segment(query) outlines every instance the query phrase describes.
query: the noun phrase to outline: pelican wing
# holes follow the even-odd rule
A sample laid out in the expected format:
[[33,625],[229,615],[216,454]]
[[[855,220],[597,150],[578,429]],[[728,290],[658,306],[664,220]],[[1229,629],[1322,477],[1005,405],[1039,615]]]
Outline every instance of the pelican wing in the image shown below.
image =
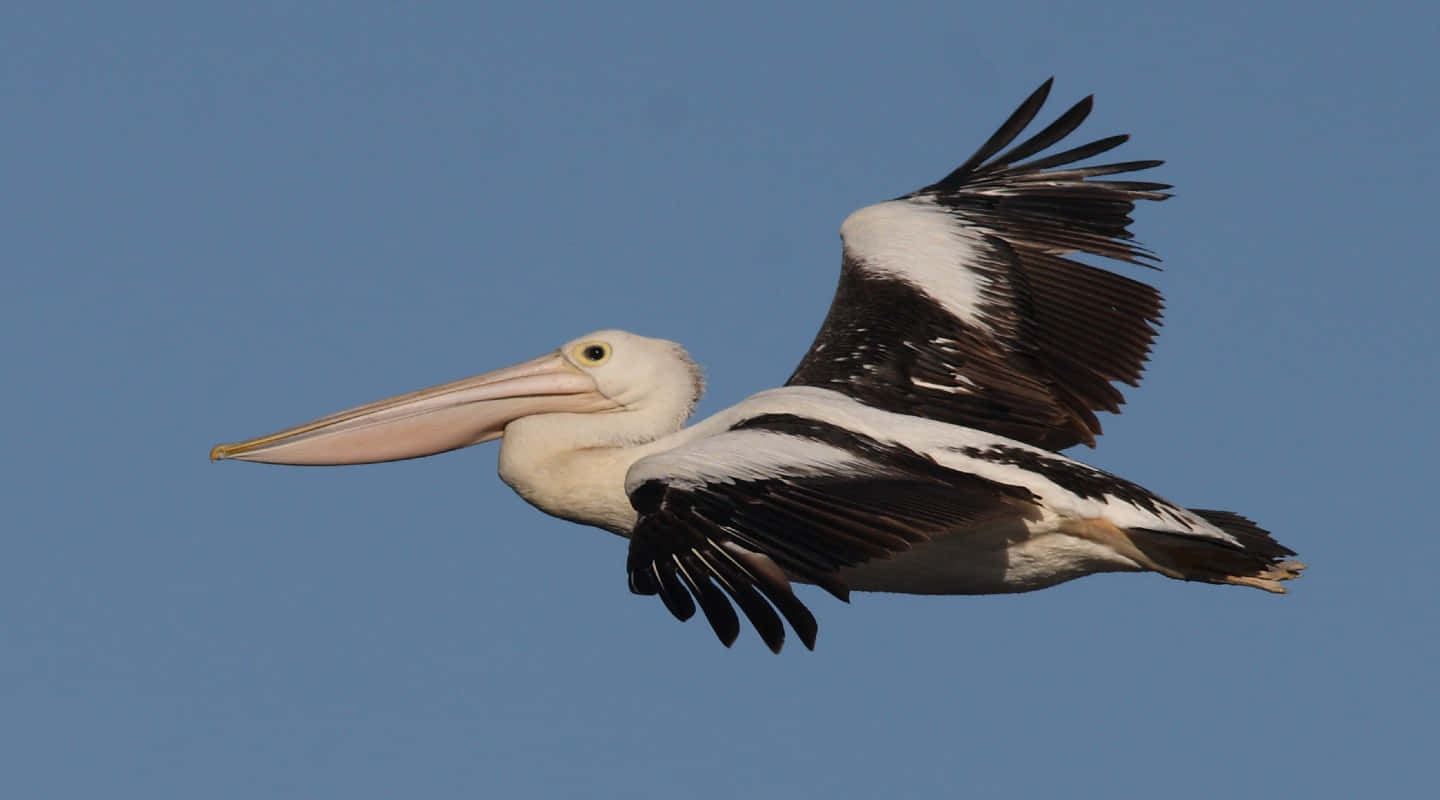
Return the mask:
[[1148,266],[1159,260],[1132,241],[1128,228],[1136,199],[1164,200],[1167,184],[1108,179],[1113,175],[1156,167],[1161,161],[1132,161],[1086,167],[1074,163],[1109,151],[1129,139],[1119,134],[1026,161],[1070,135],[1090,113],[1093,99],[1086,97],[1034,136],[1001,153],[1034,119],[1052,87],[1047,79],[970,159],[938,182],[900,198],[858,210],[842,224],[843,262],[835,298],[818,336],[787,384],[835,389],[874,407],[980,429],[1053,450],[1092,441],[1102,431],[1095,410],[1118,411],[1124,397],[1112,382],[1137,385],[1161,316],[1162,296],[1150,286],[1066,256],[1082,253]]
[[792,594],[789,577],[816,584],[843,600],[849,589],[835,576],[839,569],[901,552],[942,532],[1018,511],[1016,501],[1029,500],[1029,491],[942,467],[929,458],[894,442],[883,442],[830,423],[791,414],[766,414],[743,420],[722,433],[639,460],[629,471],[626,490],[640,517],[632,533],[627,565],[632,592],[659,596],[676,618],[687,620],[699,606],[726,647],[739,635],[738,605],[771,650],[779,652],[785,637],[782,615],[807,647],[814,648],[817,626],[812,613]]

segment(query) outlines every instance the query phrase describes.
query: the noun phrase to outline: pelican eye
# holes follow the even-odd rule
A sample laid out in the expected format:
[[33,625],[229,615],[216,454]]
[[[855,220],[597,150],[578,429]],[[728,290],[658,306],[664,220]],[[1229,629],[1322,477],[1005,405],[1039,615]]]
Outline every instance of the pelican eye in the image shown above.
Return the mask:
[[597,366],[607,360],[611,352],[610,346],[602,343],[588,343],[577,348],[577,354],[580,361],[589,366]]

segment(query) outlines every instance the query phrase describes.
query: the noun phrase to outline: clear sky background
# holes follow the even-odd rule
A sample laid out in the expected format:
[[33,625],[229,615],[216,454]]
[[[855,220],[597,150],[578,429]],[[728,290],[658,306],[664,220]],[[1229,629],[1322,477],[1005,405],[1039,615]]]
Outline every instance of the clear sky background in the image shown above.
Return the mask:
[[[0,793],[7,797],[1030,797],[1399,796],[1433,787],[1440,649],[1436,585],[1436,186],[1440,179],[1440,12],[1424,4],[1072,3],[675,4],[399,3],[9,3],[0,8],[0,340],[4,365],[0,633]],[[1251,514],[1312,565],[1288,597],[1132,575],[1095,577],[1027,596],[964,598],[857,595],[849,606],[802,587],[822,623],[818,650],[771,655],[750,632],[727,652],[700,620],[678,625],[655,600],[627,593],[622,540],[535,512],[495,478],[495,445],[415,462],[328,470],[206,463],[207,448],[383,396],[511,364],[597,327],[619,327],[683,342],[709,371],[705,415],[786,379],[824,316],[839,268],[838,224],[850,210],[923,186],[963,161],[1028,92],[1052,73],[1058,81],[1047,119],[1091,91],[1099,100],[1084,135],[1134,134],[1122,157],[1168,159],[1152,176],[1176,184],[1175,199],[1140,209],[1136,233],[1165,258],[1166,321],[1147,380],[1087,459],[1186,504]]]

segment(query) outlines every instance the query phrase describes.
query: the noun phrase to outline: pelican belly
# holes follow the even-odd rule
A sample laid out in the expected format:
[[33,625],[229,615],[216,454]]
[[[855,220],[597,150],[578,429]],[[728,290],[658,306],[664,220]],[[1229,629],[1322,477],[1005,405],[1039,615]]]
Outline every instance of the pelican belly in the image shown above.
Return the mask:
[[891,558],[875,560],[840,571],[839,578],[854,590],[919,594],[980,594],[1013,593],[1038,590],[1090,574],[1143,570],[1140,565],[1105,544],[1062,532],[1054,520],[1031,521],[1016,519],[960,530],[918,545]]

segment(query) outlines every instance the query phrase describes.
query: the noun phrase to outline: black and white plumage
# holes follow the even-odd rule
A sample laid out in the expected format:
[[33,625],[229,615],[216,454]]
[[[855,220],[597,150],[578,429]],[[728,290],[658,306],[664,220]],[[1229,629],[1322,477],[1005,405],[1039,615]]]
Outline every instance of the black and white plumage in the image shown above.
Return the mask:
[[940,181],[895,200],[861,209],[844,221],[842,275],[835,299],[817,338],[788,383],[831,388],[881,408],[987,430],[1051,449],[1092,442],[1100,428],[1094,410],[1118,411],[1123,398],[1111,382],[1138,383],[1163,306],[1158,292],[1148,285],[1065,257],[1077,251],[1142,264],[1156,259],[1132,242],[1128,227],[1136,199],[1164,200],[1165,183],[1095,179],[1158,166],[1160,161],[1133,161],[1078,168],[1072,164],[1122,145],[1129,137],[1113,136],[1024,162],[1074,131],[1092,110],[1092,98],[1084,99],[1039,133],[1001,154],[1036,116],[1052,85],[1047,80],[971,158]]
[[969,160],[938,182],[903,197],[858,210],[842,224],[843,256],[839,288],[821,331],[785,387],[763,392],[692,426],[683,427],[703,390],[698,370],[677,344],[618,331],[598,331],[517,366],[352,409],[264,437],[214,448],[212,457],[279,463],[342,464],[416,457],[503,437],[499,473],[521,496],[545,512],[630,537],[627,571],[632,592],[656,596],[682,621],[701,611],[726,646],[740,634],[740,610],[772,650],[781,650],[787,622],[807,647],[815,646],[816,619],[792,591],[791,581],[810,582],[845,600],[852,589],[933,594],[1003,593],[1034,590],[1092,573],[1151,570],[1179,579],[1247,585],[1276,592],[1303,567],[1261,528],[1232,512],[1189,509],[1056,452],[1100,434],[1096,411],[1117,411],[1124,398],[1113,383],[1137,384],[1160,318],[1162,300],[1153,287],[1073,259],[1076,252],[1144,265],[1155,257],[1132,242],[1128,228],[1136,200],[1163,200],[1166,184],[1110,178],[1156,166],[1158,160],[1076,166],[1127,141],[1117,135],[1042,156],[1076,129],[1092,109],[1087,97],[1032,137],[1011,146],[1042,107],[1052,83],[1046,80]]
[[[798,386],[763,392],[697,425],[704,434],[634,462],[625,485],[639,518],[633,528],[628,567],[634,592],[661,595],[669,609],[683,620],[691,609],[673,599],[678,587],[690,588],[697,570],[717,580],[722,588],[747,583],[776,599],[788,596],[784,575],[815,584],[846,600],[849,589],[944,594],[1002,593],[1035,590],[1091,573],[1150,569],[1178,578],[1244,584],[1273,591],[1299,567],[1283,558],[1294,554],[1239,515],[1180,507],[1137,485],[1054,452],[983,431],[877,409],[830,390]],[[779,572],[730,564],[727,556],[763,554]],[[748,614],[771,646],[778,649],[773,620],[762,620],[763,610]],[[722,641],[735,638],[727,616],[706,613]],[[806,615],[785,614],[804,642],[814,631]]]

